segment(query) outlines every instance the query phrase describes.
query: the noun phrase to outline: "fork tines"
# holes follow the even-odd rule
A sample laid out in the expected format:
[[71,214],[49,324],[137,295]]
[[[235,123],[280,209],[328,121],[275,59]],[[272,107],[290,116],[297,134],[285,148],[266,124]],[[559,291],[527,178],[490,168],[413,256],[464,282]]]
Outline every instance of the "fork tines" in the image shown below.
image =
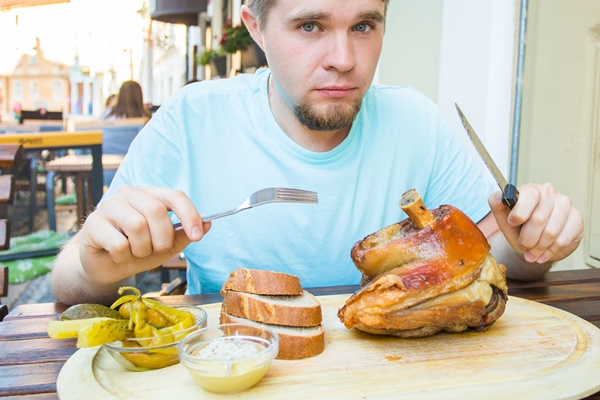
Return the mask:
[[317,192],[305,190],[297,189],[281,188],[277,188],[276,191],[277,198],[281,200],[308,203],[318,203],[318,197]]

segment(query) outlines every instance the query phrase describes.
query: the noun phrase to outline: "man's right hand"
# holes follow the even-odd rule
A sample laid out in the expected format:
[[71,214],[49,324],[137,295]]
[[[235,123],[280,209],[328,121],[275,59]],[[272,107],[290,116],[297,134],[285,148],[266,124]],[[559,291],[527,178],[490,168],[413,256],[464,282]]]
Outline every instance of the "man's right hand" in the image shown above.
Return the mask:
[[[105,200],[99,208],[89,215],[80,233],[79,257],[86,276],[89,281],[100,285],[109,285],[133,276],[138,273],[155,268],[179,253],[190,243],[199,241],[211,226],[210,222],[203,223],[200,215],[186,194],[177,190],[153,187],[134,188],[124,185],[116,191],[115,195]],[[172,211],[181,219],[183,230],[174,231],[168,211]]]

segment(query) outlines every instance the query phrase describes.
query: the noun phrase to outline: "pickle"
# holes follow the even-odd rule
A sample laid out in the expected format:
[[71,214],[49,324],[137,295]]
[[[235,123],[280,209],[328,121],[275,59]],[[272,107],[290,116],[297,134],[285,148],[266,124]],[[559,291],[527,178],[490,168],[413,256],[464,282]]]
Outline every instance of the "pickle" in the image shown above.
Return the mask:
[[[101,322],[107,320],[113,320],[108,318],[102,317],[97,318],[93,318],[81,319],[69,321],[70,320],[60,321],[50,321],[47,328],[48,334],[51,338],[56,339],[77,338],[80,330],[95,323]],[[122,320],[126,322],[126,320]]]
[[77,345],[78,348],[87,347],[92,347],[115,341],[122,340],[133,336],[133,331],[128,328],[129,320],[106,319],[85,327],[79,331]]
[[123,316],[117,311],[108,307],[98,304],[79,304],[70,307],[61,314],[60,320],[76,320],[89,318],[104,317],[116,319],[123,319]]
[[146,353],[132,352],[122,352],[121,355],[122,356],[137,367],[150,370],[154,369],[158,369],[177,364],[179,361],[178,351],[177,347],[171,347],[173,348],[159,349]]

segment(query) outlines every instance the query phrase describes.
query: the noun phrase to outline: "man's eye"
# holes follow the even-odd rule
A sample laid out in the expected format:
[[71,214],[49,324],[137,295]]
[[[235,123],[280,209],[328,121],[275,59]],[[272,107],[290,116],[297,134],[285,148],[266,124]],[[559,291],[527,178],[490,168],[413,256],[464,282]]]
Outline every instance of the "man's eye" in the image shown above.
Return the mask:
[[363,23],[355,26],[355,30],[359,32],[364,32],[362,33],[369,31],[371,27],[369,24]]
[[317,29],[316,24],[312,23],[305,23],[300,27],[306,32],[313,32]]

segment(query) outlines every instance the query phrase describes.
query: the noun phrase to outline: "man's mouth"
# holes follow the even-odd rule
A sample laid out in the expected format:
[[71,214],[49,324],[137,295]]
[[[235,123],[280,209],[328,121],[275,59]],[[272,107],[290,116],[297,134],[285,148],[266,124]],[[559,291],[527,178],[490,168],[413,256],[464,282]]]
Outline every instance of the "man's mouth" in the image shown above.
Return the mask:
[[355,94],[357,89],[356,87],[344,86],[329,86],[325,87],[322,87],[315,90],[322,96],[330,98],[342,98],[350,96]]

